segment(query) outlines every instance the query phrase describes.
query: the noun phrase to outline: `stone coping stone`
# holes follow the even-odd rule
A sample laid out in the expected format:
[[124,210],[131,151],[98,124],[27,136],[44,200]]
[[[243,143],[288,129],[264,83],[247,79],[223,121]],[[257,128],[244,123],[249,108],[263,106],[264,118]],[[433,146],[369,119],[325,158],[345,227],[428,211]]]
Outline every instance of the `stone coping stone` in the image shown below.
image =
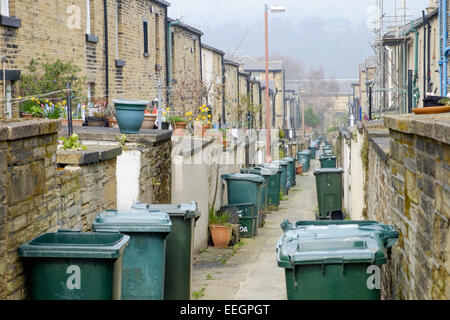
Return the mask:
[[413,134],[429,138],[446,144],[450,144],[450,113],[445,113],[441,114],[417,115],[414,114],[394,115],[384,115],[384,122],[386,127],[392,130],[402,132],[408,134]]
[[[178,136],[172,136],[172,149],[177,148],[181,145],[183,146],[178,154],[185,157],[191,156],[202,150],[215,141],[211,138],[203,138],[187,136],[188,137]],[[191,144],[193,140],[193,145]]]
[[117,157],[122,154],[122,148],[119,146],[109,146],[89,145],[86,150],[67,150],[59,149],[56,154],[57,156],[57,163],[63,165],[86,165],[90,164],[109,160]]
[[[103,141],[115,141],[116,143],[118,137],[120,138],[122,135],[119,128],[96,127],[90,126],[86,126],[82,127],[73,127],[73,132],[77,134],[80,140]],[[171,139],[173,131],[165,130],[141,129],[139,134],[126,134],[126,142],[131,143],[152,144],[166,141]],[[63,126],[60,131],[60,136],[67,136],[67,126]]]
[[30,120],[20,119],[15,119],[7,121],[0,121],[0,141],[11,140],[15,140],[29,138],[42,135],[47,135],[57,133],[60,129],[61,125],[60,120],[42,119],[34,119]]
[[368,139],[376,153],[379,155],[382,160],[386,162],[389,159],[390,155],[390,138],[388,137],[373,137]]

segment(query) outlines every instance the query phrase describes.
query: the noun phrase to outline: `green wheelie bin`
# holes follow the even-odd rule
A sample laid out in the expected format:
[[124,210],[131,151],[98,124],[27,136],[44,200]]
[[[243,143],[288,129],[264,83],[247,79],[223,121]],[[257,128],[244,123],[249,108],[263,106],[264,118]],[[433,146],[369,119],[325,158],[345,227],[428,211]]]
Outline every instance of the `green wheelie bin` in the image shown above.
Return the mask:
[[298,162],[302,164],[303,168],[303,172],[305,172],[309,171],[310,166],[310,162],[309,153],[305,152],[306,151],[302,151],[297,153],[298,161]]
[[269,178],[272,174],[272,172],[263,168],[257,167],[253,167],[255,168],[251,168],[241,169],[241,173],[244,174],[255,174],[260,176],[264,178],[265,182],[261,185],[260,192],[260,202],[259,206],[261,211],[265,211],[267,209],[268,203]]
[[254,203],[257,205],[258,213],[262,211],[261,204],[261,188],[265,181],[266,180],[259,175],[253,174],[229,174],[227,175],[222,175],[222,179],[226,180],[227,186],[228,204],[230,205],[248,203]]
[[380,279],[375,278],[380,274],[380,266],[386,263],[388,258],[387,252],[389,248],[393,246],[399,237],[399,232],[392,227],[372,221],[300,221],[294,225],[285,220],[282,225],[284,234],[280,239],[277,246],[277,254],[278,266],[284,268],[288,300],[380,300],[381,296]]
[[319,210],[318,219],[332,219],[340,220],[344,219],[342,211],[342,179],[343,169],[339,168],[327,168],[323,169],[317,169],[313,172],[316,177],[316,186]]
[[320,158],[321,168],[336,168],[336,156],[328,155],[321,155]]
[[289,163],[285,161],[281,160],[276,160],[278,161],[274,161],[270,164],[281,167],[283,170],[280,183],[281,185],[281,190],[283,194],[284,195],[288,195],[290,184],[291,173],[289,169]]
[[289,166],[288,169],[290,170],[291,178],[291,188],[296,185],[296,159],[291,157],[287,157],[282,159],[282,160],[288,162]]
[[316,145],[312,145],[309,147],[309,151],[311,151],[311,159],[316,159],[316,152],[317,150]]
[[200,217],[200,212],[196,203],[194,202],[177,205],[175,204],[148,204],[140,202],[136,202],[132,207],[135,209],[166,212],[170,217],[172,224],[172,230],[167,237],[165,270],[164,289],[164,300],[190,300],[191,292],[192,266],[192,252],[194,244],[194,231],[195,223]]
[[117,232],[84,233],[78,230],[60,230],[55,233],[45,233],[24,244],[19,247],[19,255],[24,263],[25,273],[31,288],[30,296],[32,300],[121,300],[121,273],[124,250],[129,241],[129,236]]
[[164,300],[164,284],[166,249],[166,243],[167,237],[172,228],[172,224],[167,213],[156,211],[136,210],[122,210],[120,211],[110,210],[99,213],[96,218],[93,225],[93,230],[116,230],[131,237],[127,249],[124,253],[123,259],[122,276],[122,300]]
[[224,206],[221,207],[221,210],[225,210],[231,207],[235,207],[239,213],[240,233],[241,238],[252,238],[258,234],[258,217],[257,206],[253,203],[248,203],[246,204],[239,204]]
[[272,207],[278,208],[280,204],[280,191],[281,186],[280,184],[281,176],[283,172],[283,170],[281,167],[268,164],[263,164],[262,167],[271,171],[273,175],[269,177],[268,201],[268,204],[269,208],[274,208]]

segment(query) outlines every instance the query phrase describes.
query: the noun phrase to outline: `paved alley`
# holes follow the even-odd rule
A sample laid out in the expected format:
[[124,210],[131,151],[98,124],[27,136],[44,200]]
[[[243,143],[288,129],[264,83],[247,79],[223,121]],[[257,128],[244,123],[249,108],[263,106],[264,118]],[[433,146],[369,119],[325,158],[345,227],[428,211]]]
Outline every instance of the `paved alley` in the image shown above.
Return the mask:
[[207,300],[286,300],[284,269],[277,267],[276,252],[276,245],[282,234],[280,225],[284,219],[288,219],[292,222],[300,220],[315,220],[314,211],[317,206],[315,180],[313,170],[321,165],[318,160],[313,160],[311,169],[302,176],[297,176],[297,186],[291,189],[287,201],[282,202],[279,210],[267,215],[265,227],[258,229],[258,235],[253,239],[242,239],[243,245],[238,249],[217,249],[212,246],[195,258],[193,267],[192,284],[192,299]]

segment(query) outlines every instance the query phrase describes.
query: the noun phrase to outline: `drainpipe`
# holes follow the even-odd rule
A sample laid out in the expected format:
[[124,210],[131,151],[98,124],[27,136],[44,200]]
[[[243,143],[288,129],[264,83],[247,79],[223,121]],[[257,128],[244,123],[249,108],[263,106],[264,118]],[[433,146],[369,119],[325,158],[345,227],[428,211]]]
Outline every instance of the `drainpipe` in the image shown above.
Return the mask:
[[181,21],[178,19],[175,21],[173,21],[167,24],[167,59],[168,73],[167,77],[168,81],[168,105],[170,108],[171,104],[172,90],[173,79],[172,68],[173,68],[172,63],[172,35],[171,30],[173,25],[174,26],[180,24]]
[[422,9],[423,25],[424,40],[423,45],[423,97],[426,97],[427,93],[427,55],[426,57],[427,49],[427,21],[425,13],[424,9],[423,11]]
[[107,0],[104,0],[104,23],[105,43],[105,95],[108,100],[109,100],[109,53],[108,24],[108,11]]
[[428,19],[427,18],[428,35],[427,42],[428,40],[427,48],[428,46],[427,57],[427,88],[428,92],[432,92],[431,73],[431,33],[432,29]]
[[417,85],[418,75],[418,43],[419,33],[418,31],[414,26],[413,22],[411,22],[411,27],[409,31],[410,32],[414,32],[415,34],[415,55],[413,83],[413,108],[417,108],[418,101],[420,98],[420,91]]
[[442,94],[443,96],[447,96],[448,86],[448,60],[447,55],[450,50],[447,40],[448,40],[447,19],[447,1],[445,0],[441,0],[442,10],[442,26],[443,36],[442,40],[443,48],[445,48],[443,51],[443,61],[442,90]]
[[443,93],[443,79],[442,75],[443,69],[442,65],[443,63],[443,53],[442,36],[443,31],[442,24],[442,0],[439,0],[439,33],[440,45],[439,52],[440,56],[439,63],[439,70],[440,90],[440,94],[442,97]]
[[224,57],[222,54],[221,58],[222,64],[222,114],[223,124],[225,128],[226,126],[226,109],[225,105],[226,83],[226,73],[224,61]]

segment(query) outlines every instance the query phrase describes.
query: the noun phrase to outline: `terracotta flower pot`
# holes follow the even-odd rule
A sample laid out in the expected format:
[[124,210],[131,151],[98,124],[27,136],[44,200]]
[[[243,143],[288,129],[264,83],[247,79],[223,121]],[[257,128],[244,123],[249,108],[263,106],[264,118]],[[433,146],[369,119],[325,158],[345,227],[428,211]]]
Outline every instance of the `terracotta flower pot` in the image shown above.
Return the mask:
[[144,129],[154,129],[155,121],[156,123],[157,115],[155,114],[146,114],[144,117],[144,121],[141,128]]
[[210,225],[211,236],[215,247],[223,248],[227,248],[229,243],[231,239],[231,233],[228,227],[222,226],[212,225],[211,227]]
[[205,135],[207,132],[211,127],[209,124],[202,124],[202,137],[205,136]]
[[[75,127],[82,127],[83,125],[83,120],[81,119],[72,119],[72,126]],[[68,119],[60,119],[61,121],[62,126],[68,126]]]
[[177,129],[185,130],[187,126],[187,123],[185,122],[175,122],[174,125],[174,130],[179,130]]
[[450,112],[450,106],[434,106],[436,107],[417,108],[412,109],[412,111],[416,114],[437,114]]
[[174,133],[173,131],[173,136],[184,136],[186,133],[187,123],[183,122],[175,122],[173,125]]
[[118,126],[118,123],[116,119],[114,118],[108,118],[108,125],[110,128],[114,128],[114,127]]
[[21,116],[23,119],[33,119],[34,117],[30,114],[26,113],[22,113]]
[[296,167],[296,174],[302,175],[303,173],[303,167],[304,166],[300,165]]

